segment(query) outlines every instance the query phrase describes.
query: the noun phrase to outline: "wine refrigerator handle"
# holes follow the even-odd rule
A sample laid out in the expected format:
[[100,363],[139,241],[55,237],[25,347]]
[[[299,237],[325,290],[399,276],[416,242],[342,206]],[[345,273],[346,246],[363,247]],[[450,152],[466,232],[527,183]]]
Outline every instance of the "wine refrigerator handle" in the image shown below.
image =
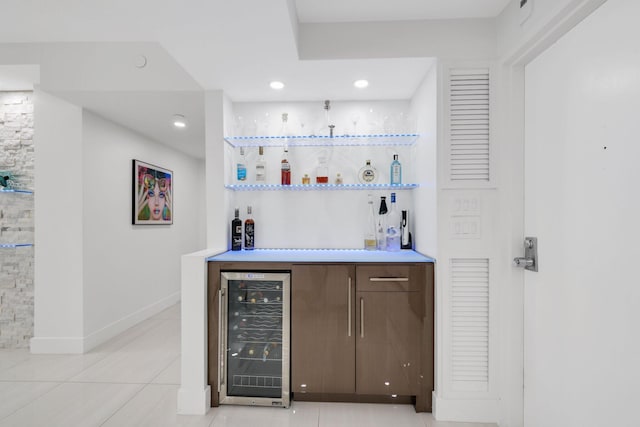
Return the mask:
[[350,276],[348,279],[348,337],[352,337],[352,279]]
[[226,332],[225,334],[224,328],[225,318],[224,320],[225,313],[223,313],[223,306],[224,291],[221,289],[219,289],[218,294],[218,324],[219,356],[218,365],[219,369],[218,376],[218,392],[220,392],[223,384],[225,382],[223,377],[225,372],[224,367],[225,359],[224,361],[226,343],[225,342]]

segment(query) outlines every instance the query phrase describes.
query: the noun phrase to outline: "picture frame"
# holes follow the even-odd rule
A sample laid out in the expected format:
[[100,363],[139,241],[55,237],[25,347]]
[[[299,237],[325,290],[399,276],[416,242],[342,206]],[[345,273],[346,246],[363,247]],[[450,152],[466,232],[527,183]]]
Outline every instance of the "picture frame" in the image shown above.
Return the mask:
[[168,169],[135,159],[132,160],[132,225],[169,225],[173,224],[173,172]]

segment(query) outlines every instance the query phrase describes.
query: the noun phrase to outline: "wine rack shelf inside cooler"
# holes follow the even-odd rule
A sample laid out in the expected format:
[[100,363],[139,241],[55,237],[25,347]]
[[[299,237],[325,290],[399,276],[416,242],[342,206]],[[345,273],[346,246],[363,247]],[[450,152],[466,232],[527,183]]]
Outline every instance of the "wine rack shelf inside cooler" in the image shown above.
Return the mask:
[[358,135],[318,136],[310,135],[280,136],[229,136],[224,138],[226,142],[235,147],[255,147],[259,146],[268,147],[281,147],[286,145],[290,147],[301,146],[388,146],[411,145],[415,143],[420,134],[409,133],[407,134],[376,134]]

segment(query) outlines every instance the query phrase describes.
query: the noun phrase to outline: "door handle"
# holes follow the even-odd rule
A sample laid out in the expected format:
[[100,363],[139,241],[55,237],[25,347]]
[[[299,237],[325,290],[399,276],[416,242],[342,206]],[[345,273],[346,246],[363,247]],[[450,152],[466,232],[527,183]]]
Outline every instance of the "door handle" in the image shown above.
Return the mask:
[[517,267],[522,267],[527,270],[537,272],[538,270],[538,259],[537,250],[538,246],[536,237],[525,237],[524,242],[525,253],[524,257],[515,257],[513,261]]
[[348,279],[348,337],[351,337],[352,333],[352,322],[351,318],[352,312],[351,304],[352,296],[352,280],[350,276]]
[[360,298],[360,334],[361,338],[364,338],[365,334],[364,329],[364,302],[363,298]]

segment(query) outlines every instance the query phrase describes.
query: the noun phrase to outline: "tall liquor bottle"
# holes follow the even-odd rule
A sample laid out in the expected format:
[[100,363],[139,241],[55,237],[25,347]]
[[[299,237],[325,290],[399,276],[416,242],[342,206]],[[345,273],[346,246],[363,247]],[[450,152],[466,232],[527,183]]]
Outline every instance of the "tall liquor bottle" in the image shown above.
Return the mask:
[[402,183],[402,169],[401,164],[398,159],[398,155],[394,153],[393,158],[390,167],[390,184],[395,185]]
[[240,157],[238,163],[237,161],[237,166],[236,170],[237,178],[238,181],[246,181],[247,177],[247,172],[245,160],[245,151],[244,147],[240,147]]
[[254,237],[255,235],[255,223],[252,217],[252,207],[248,205],[247,210],[247,218],[244,225],[245,235],[244,233],[245,239],[245,250],[253,250],[255,241]]
[[370,193],[368,196],[368,216],[366,224],[366,230],[364,238],[364,248],[367,250],[377,250],[376,224],[375,215],[373,201],[373,197]]
[[259,155],[258,159],[256,163],[255,172],[255,179],[256,183],[266,183],[266,163],[264,159],[264,149],[261,145],[259,148]]
[[231,247],[232,251],[240,251],[242,248],[242,222],[239,217],[239,209],[235,207],[235,217],[231,223]]
[[381,196],[380,206],[379,208],[377,222],[377,250],[386,250],[386,230],[387,216],[388,210],[385,196]]
[[391,192],[391,208],[388,216],[386,236],[386,251],[399,251],[401,244],[401,232],[400,228],[401,224],[401,220],[399,211],[397,210],[396,199],[396,194]]

